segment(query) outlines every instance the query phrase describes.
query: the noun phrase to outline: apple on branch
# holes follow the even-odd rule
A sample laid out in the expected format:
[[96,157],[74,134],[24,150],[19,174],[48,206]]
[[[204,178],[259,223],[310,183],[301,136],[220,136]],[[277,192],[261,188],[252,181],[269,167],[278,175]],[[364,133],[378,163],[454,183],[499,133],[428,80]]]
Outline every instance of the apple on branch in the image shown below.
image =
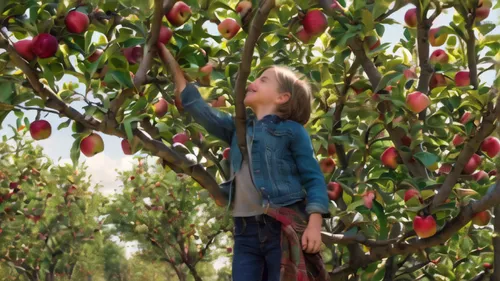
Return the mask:
[[80,143],[80,149],[83,154],[88,157],[91,157],[103,151],[104,149],[104,144],[103,140],[101,136],[95,133],[91,133],[90,135],[82,139]]
[[297,29],[296,33],[295,34],[298,39],[304,43],[308,43],[311,40],[312,36],[308,33],[307,32],[301,24]]
[[406,190],[404,195],[404,199],[405,203],[406,203],[412,199],[413,198],[417,198],[420,203],[424,203],[423,202],[420,192],[417,189],[413,188],[409,188],[411,189]]
[[455,85],[458,87],[462,87],[471,85],[470,84],[470,76],[468,71],[458,71],[455,75],[454,81],[455,79]]
[[427,95],[424,94],[418,91],[416,91],[409,94],[408,95],[406,99],[406,103],[409,109],[413,112],[418,114],[419,113],[425,110],[430,104],[430,100]]
[[96,61],[101,57],[104,52],[104,51],[100,49],[96,49],[87,59],[88,61],[92,63]]
[[218,30],[222,37],[223,37],[228,40],[232,39],[238,32],[241,28],[237,21],[231,18],[227,18],[222,21],[222,22],[218,24]]
[[319,165],[320,163],[320,167],[323,173],[328,174],[332,173],[335,170],[336,164],[332,157],[326,157],[328,158],[321,159]]
[[486,211],[482,211],[475,214],[472,219],[472,223],[478,226],[484,226],[488,225],[491,219],[491,215],[488,211],[484,210]]
[[429,87],[431,90],[437,87],[442,87],[447,86],[447,84],[446,79],[444,75],[439,73],[433,73],[433,75],[432,75],[429,83]]
[[[448,36],[448,34],[443,31],[441,31],[443,27],[438,27],[436,28],[431,28],[429,31],[429,43],[433,46],[440,46],[444,44],[445,43]],[[436,36],[439,32],[439,36],[436,37]]]
[[399,156],[397,151],[395,147],[389,147],[382,153],[380,159],[383,165],[390,168],[395,169],[397,168],[398,164],[398,158]]
[[413,221],[413,226],[414,230],[419,237],[422,238],[427,238],[433,236],[437,231],[437,225],[435,219],[431,216],[416,216]]
[[230,148],[228,147],[229,148],[225,148],[223,151],[222,156],[223,154],[223,159],[227,159],[225,160],[229,159],[230,155]]
[[185,3],[182,1],[177,1],[172,7],[166,15],[167,20],[173,25],[177,27],[183,25],[191,16],[192,12],[190,6]]
[[36,120],[30,124],[30,128],[29,129],[31,136],[34,140],[40,140],[47,139],[51,134],[51,126],[49,122],[45,120]]
[[74,10],[68,13],[65,19],[65,23],[66,27],[69,32],[79,34],[84,33],[88,29],[90,22],[89,17],[85,14],[81,12]]
[[334,200],[334,201],[338,199],[342,196],[343,190],[342,186],[339,183],[335,182],[329,182],[327,186],[327,193],[330,200]]
[[165,99],[161,98],[160,98],[157,103],[154,104],[153,107],[154,112],[157,117],[163,117],[168,111],[168,103]]
[[475,154],[469,159],[469,160],[466,164],[463,170],[463,173],[468,174],[472,174],[480,165],[482,161],[481,157],[479,155]]
[[492,3],[491,0],[479,0],[478,3],[478,7],[476,8],[475,17],[475,21],[481,21],[485,19],[489,16],[491,7],[492,7]]
[[175,134],[172,138],[172,143],[179,143],[184,144],[189,140],[189,136],[184,132],[183,132]]
[[499,154],[500,150],[500,140],[497,138],[492,136],[488,136],[482,143],[481,146],[481,150],[487,154],[490,158],[496,157]]
[[323,12],[319,10],[309,10],[306,14],[302,20],[302,24],[305,30],[309,35],[314,36],[322,34],[326,29],[328,26],[327,18]]
[[158,44],[162,44],[166,45],[171,39],[173,35],[173,31],[169,28],[165,26],[161,25],[160,28],[158,40]]
[[21,40],[13,44],[14,48],[19,55],[25,59],[25,60],[30,61],[34,60],[36,56],[34,52],[32,51],[33,41],[30,39],[24,39],[26,40]]
[[244,0],[239,2],[236,7],[235,10],[239,15],[242,19],[251,11],[252,5],[252,3],[253,2]]
[[406,14],[405,12],[404,20],[408,27],[413,28],[415,28],[417,25],[417,10],[416,8],[412,8],[408,10],[407,10]]
[[34,54],[40,58],[46,58],[53,57],[56,53],[59,47],[58,39],[50,34],[46,33],[42,33],[34,37],[32,44],[32,50]]
[[449,61],[449,56],[446,52],[446,51],[439,49],[438,49],[434,51],[433,52],[430,57],[429,62],[434,65],[437,64],[442,64],[440,65],[447,64]]
[[139,63],[142,59],[143,54],[143,50],[141,46],[133,46],[135,47],[131,47],[125,48],[123,49],[123,53],[127,60],[130,64],[134,64]]

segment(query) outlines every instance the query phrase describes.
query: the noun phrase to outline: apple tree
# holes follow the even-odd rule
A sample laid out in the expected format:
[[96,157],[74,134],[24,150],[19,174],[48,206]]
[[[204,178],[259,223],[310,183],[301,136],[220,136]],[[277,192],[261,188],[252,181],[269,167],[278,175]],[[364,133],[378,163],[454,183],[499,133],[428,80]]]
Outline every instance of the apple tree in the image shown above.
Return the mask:
[[129,171],[120,172],[120,177],[123,181],[123,193],[115,196],[113,203],[108,206],[108,216],[104,224],[114,229],[122,241],[139,241],[139,254],[142,260],[151,262],[175,272],[179,280],[186,280],[190,274],[195,280],[203,280],[204,275],[214,276],[216,272],[206,272],[208,268],[213,268],[212,263],[220,256],[232,253],[232,242],[229,246],[223,242],[228,240],[226,233],[231,231],[228,224],[228,216],[224,216],[224,208],[217,208],[207,191],[200,188],[194,187],[194,182],[190,177],[170,171],[166,172],[161,165],[151,166],[141,158],[138,164]]
[[[227,177],[227,160],[221,155],[225,145],[207,134],[182,111],[175,85],[176,76],[171,76],[178,64],[186,79],[198,85],[203,95],[213,106],[236,115],[238,143],[245,158],[245,110],[243,102],[247,80],[252,80],[261,68],[274,64],[288,65],[305,74],[316,90],[311,119],[307,125],[328,186],[334,218],[325,221],[324,252],[332,278],[339,280],[354,278],[385,280],[434,277],[441,280],[500,278],[500,239],[491,233],[500,229],[500,208],[492,209],[500,203],[500,186],[495,173],[499,147],[497,120],[500,115],[498,61],[499,43],[490,14],[500,5],[488,0],[431,0],[337,1],[333,0],[191,1],[156,0],[144,1],[6,1],[0,4],[3,27],[1,31],[1,98],[2,118],[11,111],[21,115],[24,110],[37,110],[41,113],[56,114],[62,118],[59,128],[72,125],[74,141],[71,156],[76,163],[80,152],[89,157],[105,150],[101,134],[123,137],[122,146],[125,154],[143,152],[160,157],[163,165],[176,172],[190,176],[211,194],[218,206],[225,206],[227,202],[217,184]],[[34,139],[47,138],[49,127],[38,114],[30,129]],[[399,41],[392,45],[381,40],[387,30],[395,26],[404,26]],[[437,26],[437,18],[444,13],[454,14],[450,22]],[[166,44],[169,53],[159,58],[156,44]],[[78,79],[78,85],[62,82],[64,74]],[[484,76],[492,72],[494,77],[486,84]],[[404,16],[394,17],[402,10],[408,10]],[[492,224],[492,213],[497,214]]]
[[19,133],[13,128],[15,134],[11,139],[3,138],[0,148],[0,248],[1,262],[8,272],[7,276],[21,276],[26,280],[55,280],[57,276],[71,279],[74,272],[85,268],[85,272],[92,271],[93,262],[82,258],[98,248],[101,241],[101,224],[98,220],[104,201],[96,187],[92,187],[83,165],[74,168],[71,164],[61,165],[54,164],[51,159],[44,155],[42,149],[34,145],[33,141],[25,137],[28,130],[22,129]]

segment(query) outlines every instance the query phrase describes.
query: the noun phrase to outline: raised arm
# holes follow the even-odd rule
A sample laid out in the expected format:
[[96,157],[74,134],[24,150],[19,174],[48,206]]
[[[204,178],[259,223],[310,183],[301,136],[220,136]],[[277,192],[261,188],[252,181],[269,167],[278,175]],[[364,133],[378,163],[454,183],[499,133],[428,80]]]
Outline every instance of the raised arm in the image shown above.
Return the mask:
[[205,100],[201,96],[196,86],[188,84],[180,67],[175,59],[167,48],[162,43],[160,47],[158,45],[160,57],[169,70],[172,74],[175,85],[175,100],[177,105],[180,106],[194,118],[196,122],[203,126],[209,133],[229,144],[231,143],[232,136],[235,130],[235,125],[233,117],[228,113],[223,112],[209,106]]

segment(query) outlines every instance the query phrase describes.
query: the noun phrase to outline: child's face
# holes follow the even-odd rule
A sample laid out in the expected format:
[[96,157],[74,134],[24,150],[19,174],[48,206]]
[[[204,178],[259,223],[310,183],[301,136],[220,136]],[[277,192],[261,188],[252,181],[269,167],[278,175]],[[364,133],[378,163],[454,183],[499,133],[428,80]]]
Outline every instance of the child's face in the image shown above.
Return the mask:
[[262,107],[268,108],[273,105],[274,107],[287,101],[289,97],[284,97],[284,95],[278,91],[278,83],[275,71],[273,68],[269,68],[260,75],[256,80],[249,84],[247,88],[247,92],[244,101],[244,105],[251,107],[255,111]]

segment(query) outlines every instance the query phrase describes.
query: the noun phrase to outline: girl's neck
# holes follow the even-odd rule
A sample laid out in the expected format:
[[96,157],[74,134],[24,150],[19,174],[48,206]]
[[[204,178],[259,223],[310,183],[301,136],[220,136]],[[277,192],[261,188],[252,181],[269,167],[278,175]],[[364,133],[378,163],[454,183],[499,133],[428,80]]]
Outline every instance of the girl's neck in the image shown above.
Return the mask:
[[261,120],[263,118],[268,115],[276,115],[276,107],[274,106],[258,106],[260,107],[252,108],[252,109],[256,116],[257,120]]

